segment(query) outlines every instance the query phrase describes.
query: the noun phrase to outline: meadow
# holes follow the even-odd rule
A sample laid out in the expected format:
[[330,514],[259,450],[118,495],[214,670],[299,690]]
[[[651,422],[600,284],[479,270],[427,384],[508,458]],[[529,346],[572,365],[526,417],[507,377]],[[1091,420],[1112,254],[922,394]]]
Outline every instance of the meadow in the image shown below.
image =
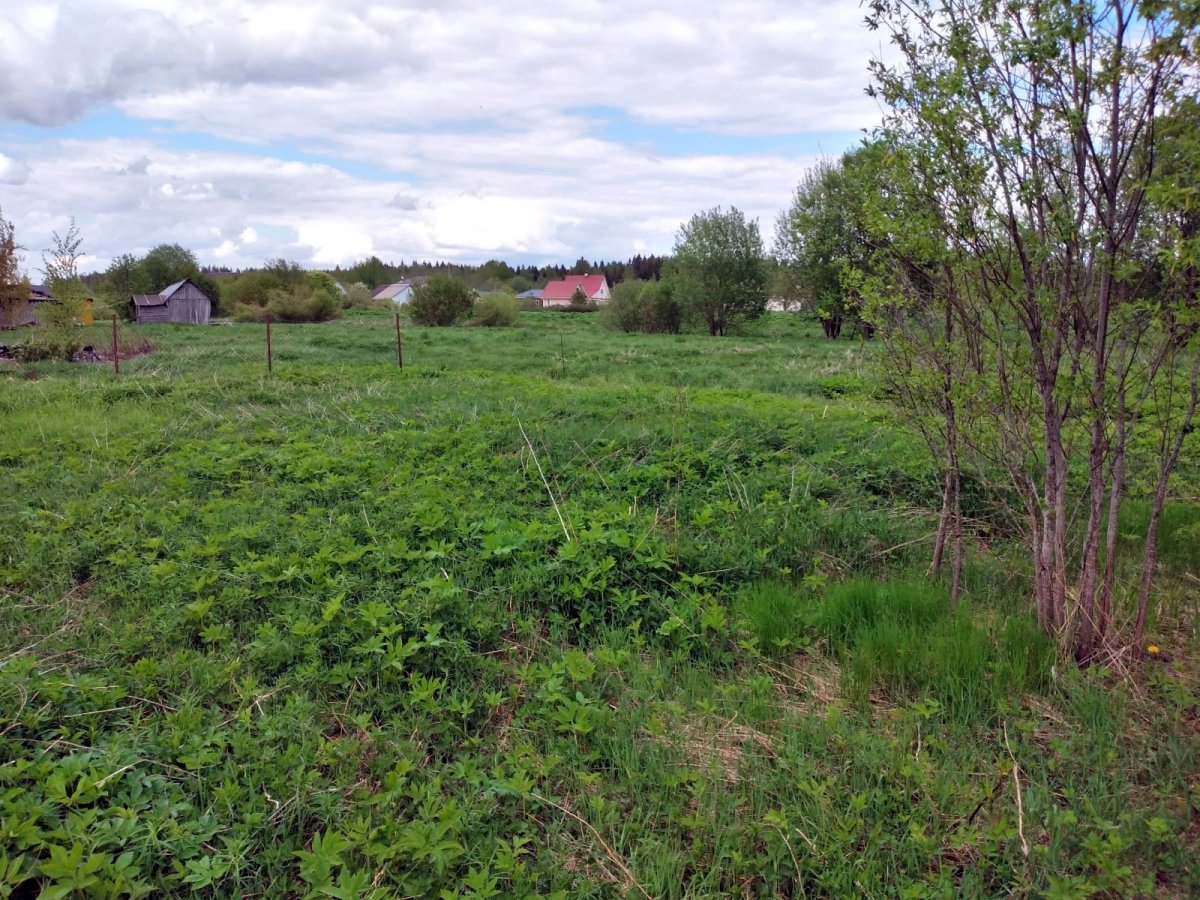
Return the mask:
[[[589,315],[523,313],[518,329],[405,329],[402,371],[387,316],[275,329],[273,375],[266,374],[261,325],[124,327],[122,340],[153,347],[121,364],[2,363],[0,376],[0,896],[429,897],[1190,896],[1200,892],[1200,744],[1195,587],[1200,568],[1200,476],[1187,460],[1165,525],[1161,594],[1150,630],[1161,651],[1136,671],[1079,670],[1040,635],[1028,611],[1024,556],[999,529],[973,534],[960,607],[924,576],[940,494],[936,471],[880,391],[871,344],[821,339],[818,325],[780,313],[731,338],[609,334]],[[968,495],[981,521],[994,497]],[[1146,509],[1133,499],[1125,513],[1131,529]]]

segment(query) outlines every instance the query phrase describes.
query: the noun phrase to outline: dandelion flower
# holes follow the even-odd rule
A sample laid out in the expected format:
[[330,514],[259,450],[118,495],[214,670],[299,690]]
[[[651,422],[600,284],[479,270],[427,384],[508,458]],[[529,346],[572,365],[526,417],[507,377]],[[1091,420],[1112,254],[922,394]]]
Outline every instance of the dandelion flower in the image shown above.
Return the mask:
[[1160,650],[1159,646],[1155,644],[1151,644],[1147,646],[1147,652],[1151,655],[1155,655],[1159,654]]

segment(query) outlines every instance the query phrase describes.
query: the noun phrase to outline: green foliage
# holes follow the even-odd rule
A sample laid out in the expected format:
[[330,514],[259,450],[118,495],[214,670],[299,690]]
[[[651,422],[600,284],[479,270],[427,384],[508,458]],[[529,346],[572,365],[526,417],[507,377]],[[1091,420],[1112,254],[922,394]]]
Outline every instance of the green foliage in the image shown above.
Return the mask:
[[14,327],[19,321],[19,316],[24,309],[29,296],[29,281],[20,275],[20,247],[15,240],[15,231],[12,222],[4,218],[0,209],[0,330]]
[[304,274],[303,281],[290,289],[276,288],[269,293],[265,312],[274,320],[282,322],[322,322],[342,317],[342,307],[341,296],[331,276],[323,272],[310,272]]
[[846,163],[825,159],[806,171],[795,191],[790,207],[780,215],[776,225],[775,254],[781,266],[775,283],[782,288],[781,295],[811,308],[822,323],[827,338],[838,338],[845,320],[855,312],[859,304],[854,294],[854,274],[863,269],[869,254],[867,236],[862,225],[862,193],[870,187],[853,179],[856,168],[852,162]]
[[710,335],[725,335],[738,324],[756,319],[765,311],[767,272],[762,241],[756,221],[747,221],[741,211],[732,207],[726,212],[719,207],[696,215],[681,227],[677,235],[672,259],[666,277],[674,296],[687,314],[707,328]]
[[[1200,875],[1183,774],[1198,769],[1191,643],[1179,635],[1179,671],[1151,671],[1132,684],[1062,668],[1050,679],[1037,630],[1012,610],[1029,585],[996,534],[969,569],[970,605],[951,613],[943,590],[901,575],[922,563],[937,470],[874,395],[864,348],[833,345],[797,317],[769,314],[738,339],[607,333],[593,317],[522,314],[520,330],[416,329],[405,333],[405,371],[395,367],[393,317],[364,313],[348,328],[282,328],[274,379],[263,379],[261,328],[155,329],[156,350],[121,371],[43,363],[36,381],[1,373],[0,516],[17,527],[0,531],[0,892],[94,896],[611,896],[623,892],[599,836],[650,896],[1048,895],[1051,891],[1196,894]],[[1027,857],[1017,831],[1013,759],[1019,763]],[[571,378],[556,378],[564,350]]]
[[156,293],[176,282],[189,279],[213,301],[215,312],[229,312],[237,304],[250,302],[245,293],[235,299],[223,301],[219,284],[202,272],[194,253],[177,244],[163,244],[155,247],[140,259],[128,254],[116,257],[106,271],[102,286],[103,291],[125,303],[132,294]]
[[760,651],[772,655],[788,655],[806,643],[807,633],[812,623],[812,598],[791,585],[776,581],[761,581],[747,587],[739,596],[735,608],[744,626],[753,636]]
[[392,311],[396,305],[390,301],[381,299],[377,300],[373,298],[372,293],[368,287],[361,283],[354,283],[347,288],[344,303],[345,308],[359,310]]
[[606,326],[628,333],[641,332],[645,319],[641,297],[643,285],[640,281],[619,282],[613,286],[610,298],[601,312],[601,320]]
[[430,326],[449,326],[459,323],[470,315],[474,305],[472,293],[465,283],[460,280],[447,276],[435,276],[414,289],[412,298],[406,308],[413,321],[419,324]]
[[611,297],[601,310],[601,319],[608,327],[625,332],[664,333],[674,334],[679,332],[682,319],[682,310],[674,295],[670,284],[661,281],[651,282],[632,281],[621,282],[614,286]]
[[511,327],[517,324],[518,316],[518,309],[516,300],[513,296],[505,294],[493,294],[482,297],[475,305],[474,310],[473,324],[484,327]]

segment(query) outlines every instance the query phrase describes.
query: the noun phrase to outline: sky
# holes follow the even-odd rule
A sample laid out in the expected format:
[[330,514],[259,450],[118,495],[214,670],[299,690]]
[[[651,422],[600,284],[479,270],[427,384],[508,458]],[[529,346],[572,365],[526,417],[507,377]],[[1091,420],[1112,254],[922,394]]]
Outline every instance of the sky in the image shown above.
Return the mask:
[[14,224],[30,274],[37,274],[42,249],[75,218],[83,239],[83,271],[104,269],[114,256],[174,241],[194,250],[202,264],[244,269],[281,256],[311,267],[345,266],[373,254],[387,261],[434,259],[472,263],[494,258],[537,264],[668,252],[680,223],[701,209],[734,205],[759,221],[767,244],[804,168],[852,146],[880,115],[866,94],[868,60],[881,52],[878,35],[864,29],[858,0],[504,0],[413,0],[409,2],[178,0],[22,2],[0,10],[0,212]]

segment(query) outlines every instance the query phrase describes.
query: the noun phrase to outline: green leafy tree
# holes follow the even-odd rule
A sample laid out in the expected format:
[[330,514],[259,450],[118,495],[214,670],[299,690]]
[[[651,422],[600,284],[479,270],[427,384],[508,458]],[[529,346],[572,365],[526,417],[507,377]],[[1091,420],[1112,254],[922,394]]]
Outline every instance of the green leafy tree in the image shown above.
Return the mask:
[[188,278],[196,278],[200,273],[200,268],[194,253],[178,244],[162,244],[151,249],[142,259],[140,263],[145,282],[150,285],[149,292],[157,292],[178,281]]
[[718,207],[694,216],[678,231],[667,280],[686,314],[703,323],[712,336],[723,336],[738,323],[758,318],[765,310],[767,299],[766,287],[768,274],[760,232],[756,221],[748,221],[740,210],[732,207],[727,211]]
[[376,256],[371,256],[350,268],[346,274],[348,280],[365,284],[369,289],[373,290],[390,282],[390,268]]
[[[873,63],[874,92],[888,108],[877,144],[898,162],[872,225],[881,256],[869,314],[895,334],[897,379],[929,402],[939,396],[976,468],[1019,500],[1039,623],[1087,663],[1112,650],[1113,562],[1120,553],[1118,515],[1127,481],[1150,475],[1166,486],[1197,406],[1196,301],[1185,270],[1194,249],[1180,230],[1161,226],[1152,211],[1186,207],[1188,193],[1158,178],[1159,123],[1195,92],[1184,60],[1196,43],[1197,16],[1183,4],[1109,0],[1093,4],[1025,0],[983,5],[965,0],[871,0],[868,25],[887,32],[898,59]],[[1143,584],[1152,578],[1157,524],[1153,515],[1145,536]],[[1158,461],[1149,463],[1128,452],[1148,439]],[[1155,278],[1148,259],[1160,259],[1170,278]],[[940,350],[951,356],[950,367],[932,361]],[[1142,591],[1137,618],[1142,622],[1149,591]]]
[[161,244],[150,250],[139,264],[141,271],[140,283],[148,286],[144,292],[150,293],[157,292],[178,281],[189,279],[211,298],[217,311],[225,311],[230,304],[222,304],[220,287],[216,281],[203,273],[194,253],[178,244]]
[[431,326],[448,326],[456,324],[467,318],[472,312],[474,301],[472,292],[462,280],[450,276],[436,275],[414,289],[412,298],[407,305],[408,312],[415,323]]
[[825,159],[805,172],[795,191],[791,205],[777,220],[774,253],[780,264],[776,282],[785,298],[810,306],[821,322],[826,338],[839,338],[844,321],[860,306],[852,288],[854,271],[862,268],[869,250],[856,213],[861,194],[850,177],[853,167],[843,165],[843,161]]
[[114,258],[104,273],[103,287],[110,296],[126,301],[131,295],[151,292],[151,288],[147,274],[138,258],[131,254],[125,253]]

